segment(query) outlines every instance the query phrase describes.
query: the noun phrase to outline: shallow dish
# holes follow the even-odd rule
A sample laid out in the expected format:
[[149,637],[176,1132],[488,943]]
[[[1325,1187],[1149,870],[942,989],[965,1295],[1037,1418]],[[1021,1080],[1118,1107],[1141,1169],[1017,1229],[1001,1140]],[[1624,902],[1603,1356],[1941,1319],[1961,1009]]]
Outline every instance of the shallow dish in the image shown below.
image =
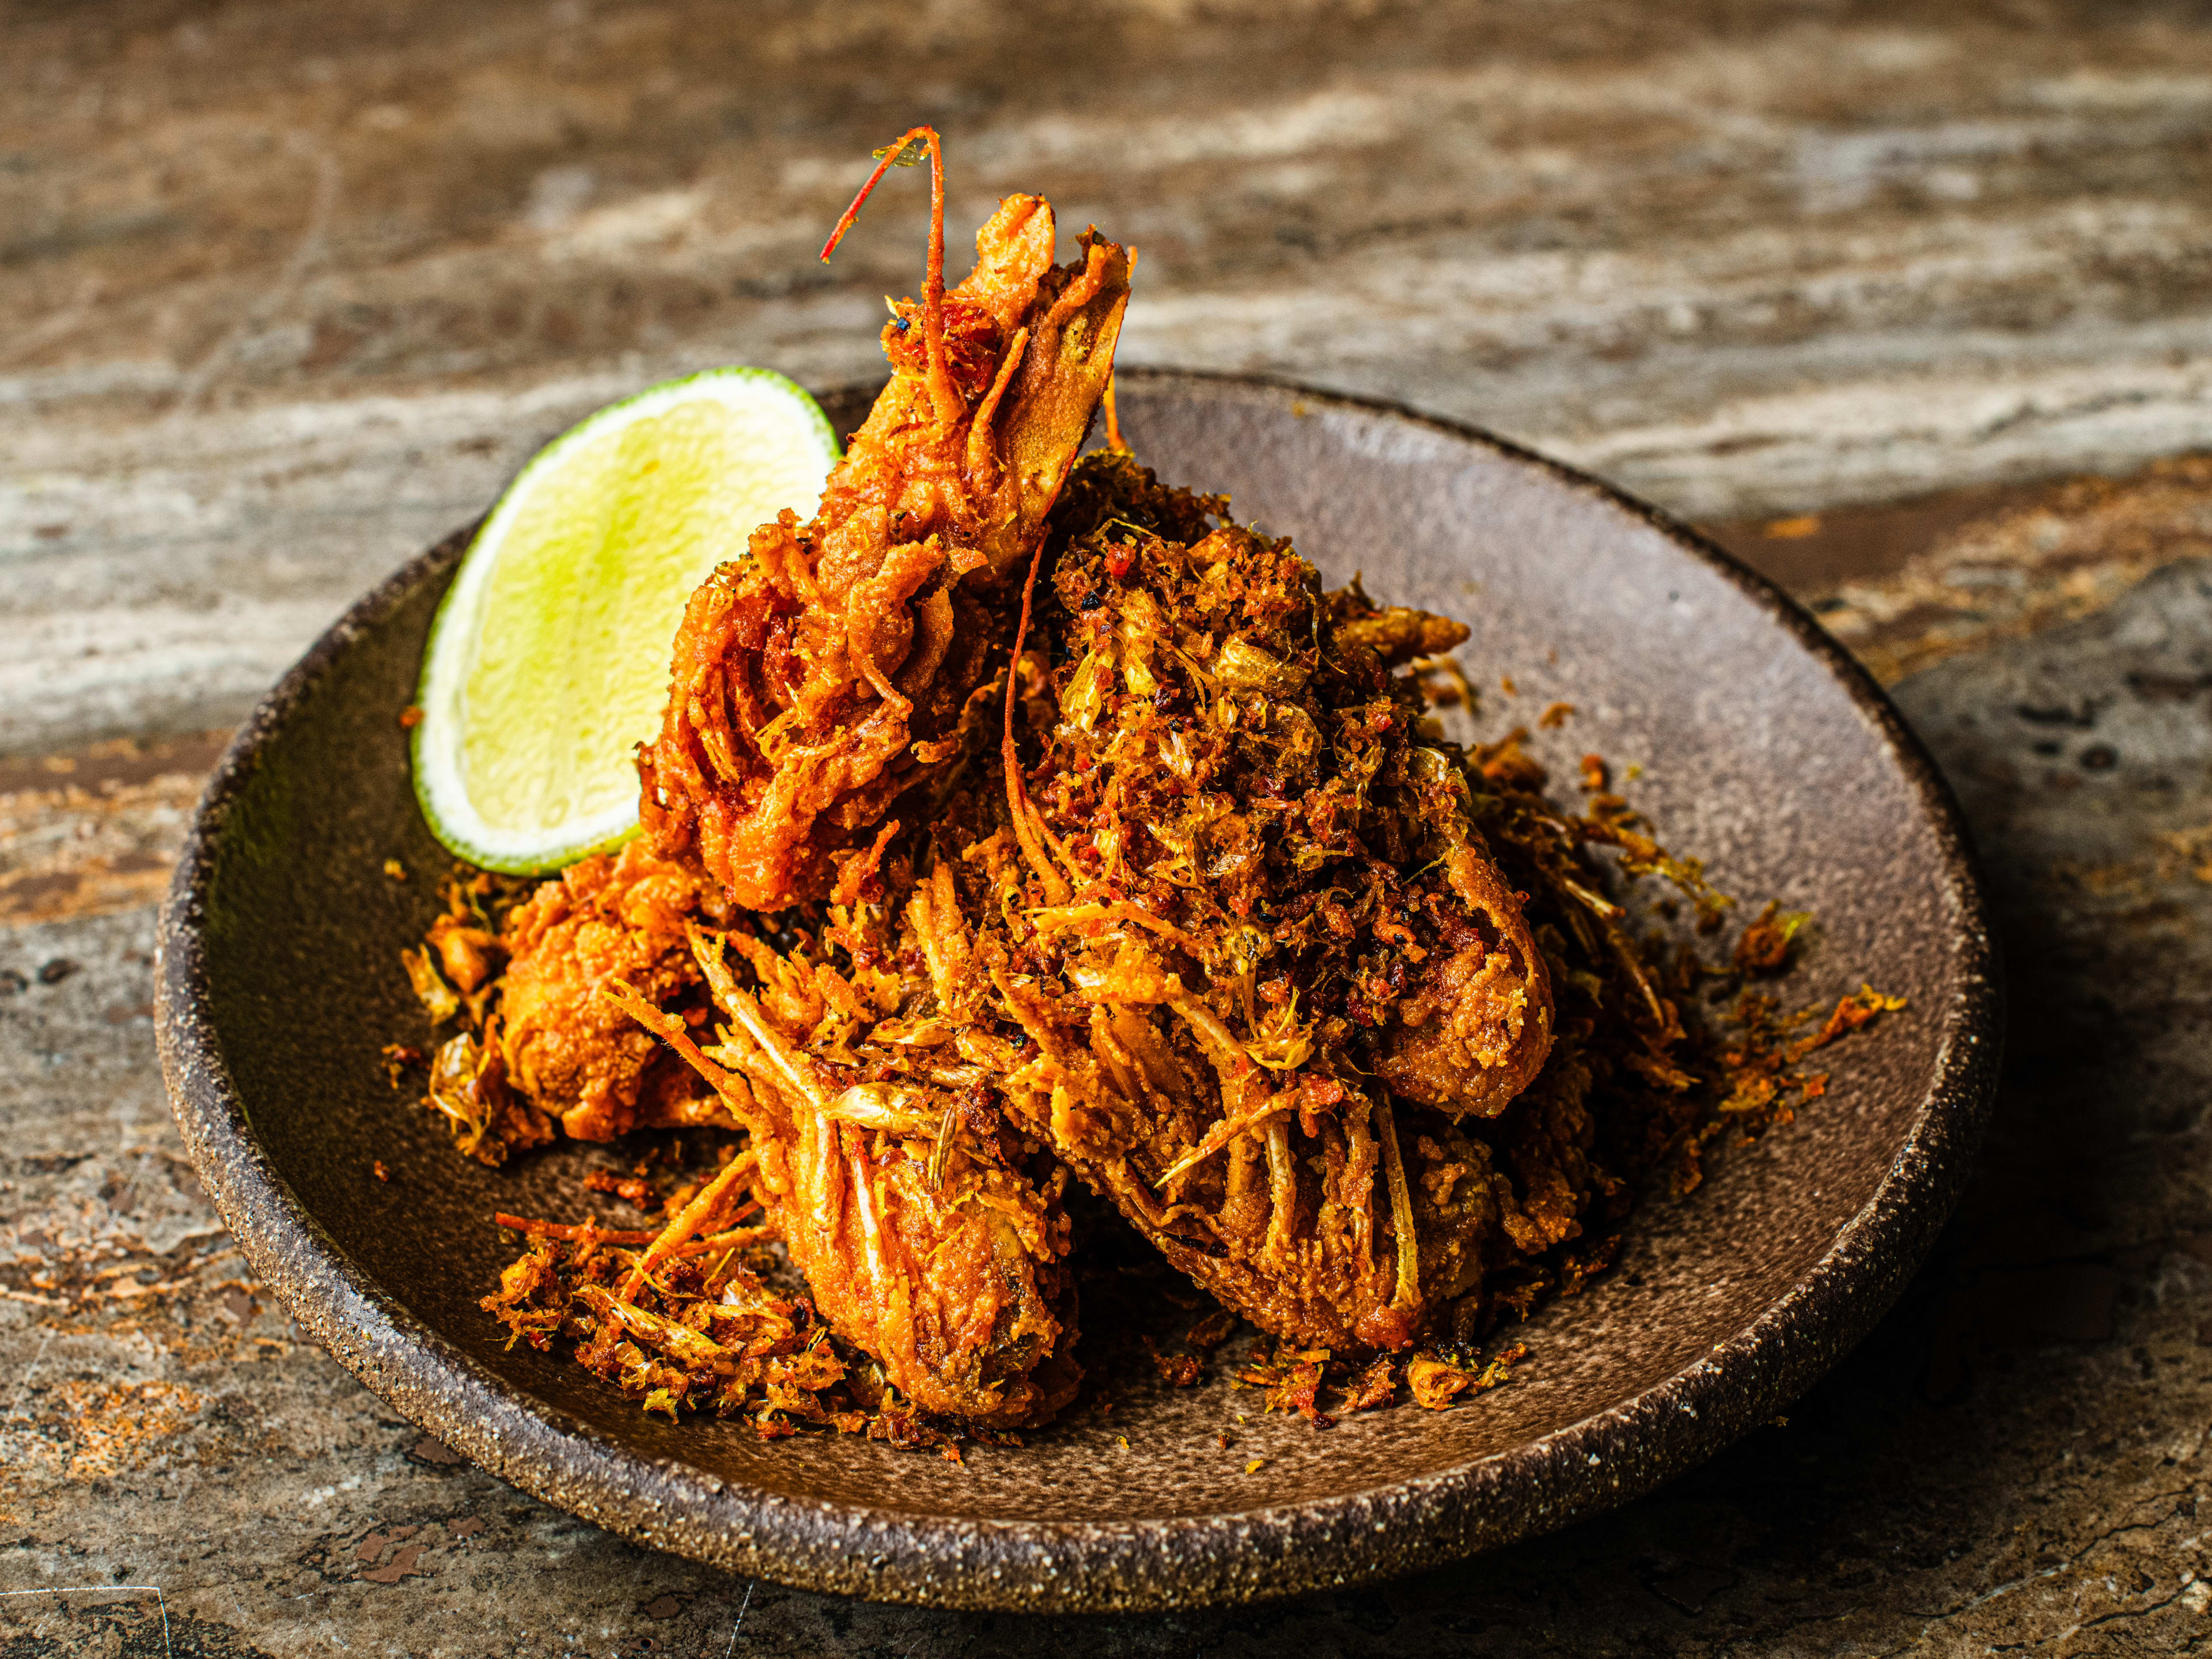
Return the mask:
[[[362,600],[302,659],[236,737],[200,805],[161,923],[159,1024],[164,1073],[193,1159],[256,1271],[339,1359],[400,1412],[511,1483],[637,1540],[798,1586],[948,1606],[1100,1610],[1237,1601],[1397,1573],[1559,1526],[1651,1488],[1771,1416],[1837,1360],[1893,1301],[1953,1205],[1991,1098],[2002,1019],[1982,898],[1954,805],[1918,744],[1873,684],[1791,604],[1705,542],[1604,485],[1474,431],[1382,406],[1249,381],[1127,372],[1118,392],[1125,432],[1170,481],[1231,492],[1239,518],[1293,537],[1332,581],[1361,570],[1375,595],[1465,619],[1492,731],[1563,699],[1578,710],[1544,753],[1566,773],[1584,749],[1644,769],[1632,793],[1674,846],[1702,854],[1723,890],[1817,912],[1817,946],[1787,991],[1806,1003],[1871,981],[1911,1001],[1874,1034],[1835,1048],[1830,1093],[1754,1146],[1729,1151],[1693,1196],[1641,1209],[1618,1267],[1526,1328],[1531,1354],[1510,1385],[1444,1413],[1401,1405],[1322,1430],[1260,1412],[1219,1373],[1197,1389],[1164,1388],[1131,1344],[1085,1339],[1090,1400],[1021,1448],[973,1447],[964,1466],[837,1436],[763,1442],[735,1425],[654,1419],[566,1361],[517,1348],[477,1305],[509,1253],[488,1219],[495,1210],[564,1216],[599,1151],[566,1146],[495,1173],[459,1158],[436,1121],[386,1085],[380,1046],[427,1036],[397,961],[436,911],[435,878],[447,865],[416,811],[401,726],[427,627],[468,536],[449,537]],[[856,422],[865,393],[832,403],[841,431]]]

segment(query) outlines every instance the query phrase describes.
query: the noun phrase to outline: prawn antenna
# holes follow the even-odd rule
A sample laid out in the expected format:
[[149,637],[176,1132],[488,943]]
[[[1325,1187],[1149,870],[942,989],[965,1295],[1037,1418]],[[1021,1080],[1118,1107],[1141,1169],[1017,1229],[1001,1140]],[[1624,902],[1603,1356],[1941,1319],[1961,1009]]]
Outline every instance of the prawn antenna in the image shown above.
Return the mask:
[[1008,804],[1018,846],[1043,884],[1048,904],[1066,903],[1074,893],[1060,876],[1047,851],[1041,817],[1028,797],[1018,757],[1014,723],[1023,653],[1031,620],[1034,591],[1043,556],[1043,543],[1041,539],[1033,556],[1023,591],[1021,610],[1007,674],[1001,754]]
[[872,152],[878,165],[841,216],[820,252],[824,264],[857,220],[861,208],[891,166],[916,166],[927,155],[932,171],[932,210],[923,300],[925,342],[928,365],[928,389],[940,420],[948,425],[965,416],[966,403],[951,378],[944,339],[944,178],[939,134],[932,127],[924,125],[909,130],[891,145]]

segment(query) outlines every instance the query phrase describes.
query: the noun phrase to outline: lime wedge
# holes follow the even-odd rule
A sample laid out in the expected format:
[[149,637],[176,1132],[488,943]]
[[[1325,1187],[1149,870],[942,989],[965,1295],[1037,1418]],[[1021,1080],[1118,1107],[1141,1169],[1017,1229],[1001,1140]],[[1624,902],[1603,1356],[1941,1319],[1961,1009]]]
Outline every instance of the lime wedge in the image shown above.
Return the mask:
[[759,369],[726,368],[661,384],[594,414],[548,446],[526,466],[477,532],[437,613],[424,654],[412,741],[416,792],[431,830],[449,849],[483,867],[514,873],[549,872],[625,839],[637,825],[634,746],[657,733],[667,691],[672,643],[690,592],[720,563],[744,554],[751,531],[787,507],[810,517],[837,451],[836,438],[815,401],[786,376]]

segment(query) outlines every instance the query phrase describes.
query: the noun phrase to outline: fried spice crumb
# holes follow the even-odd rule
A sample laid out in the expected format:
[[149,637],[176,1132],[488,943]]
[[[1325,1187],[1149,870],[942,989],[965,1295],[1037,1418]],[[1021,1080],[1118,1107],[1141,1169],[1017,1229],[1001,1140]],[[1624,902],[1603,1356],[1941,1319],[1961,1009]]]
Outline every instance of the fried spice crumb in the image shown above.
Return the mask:
[[1753,975],[1779,974],[1787,966],[1792,941],[1813,917],[1809,912],[1782,912],[1779,901],[1771,901],[1757,918],[1747,926],[1733,952],[1733,964],[1739,972]]
[[586,1176],[583,1184],[586,1190],[610,1194],[620,1198],[635,1208],[649,1212],[661,1209],[664,1204],[646,1176],[647,1165],[640,1162],[627,1176],[603,1170],[592,1170]]
[[400,1087],[402,1078],[407,1070],[423,1065],[427,1057],[422,1050],[405,1044],[389,1043],[383,1046],[381,1052],[382,1061],[389,1086],[396,1093]]

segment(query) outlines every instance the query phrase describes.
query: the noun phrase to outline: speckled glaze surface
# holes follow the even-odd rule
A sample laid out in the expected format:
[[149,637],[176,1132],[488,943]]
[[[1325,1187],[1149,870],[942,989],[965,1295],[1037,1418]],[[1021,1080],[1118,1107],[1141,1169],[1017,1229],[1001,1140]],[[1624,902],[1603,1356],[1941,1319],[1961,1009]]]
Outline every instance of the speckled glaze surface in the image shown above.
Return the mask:
[[[1757,1145],[1729,1152],[1696,1194],[1644,1207],[1615,1271],[1537,1316],[1514,1384],[1447,1413],[1401,1406],[1322,1431],[1261,1413],[1221,1375],[1191,1390],[1163,1387],[1133,1345],[1085,1333],[1086,1400],[1022,1448],[974,1447],[964,1467],[836,1436],[765,1443],[728,1424],[653,1419],[566,1362],[519,1348],[477,1306],[504,1257],[493,1210],[568,1213],[580,1172],[617,1154],[570,1146],[492,1172],[458,1158],[432,1117],[386,1085],[380,1046],[428,1036],[396,960],[434,912],[444,856],[415,811],[398,713],[410,698],[422,638],[468,532],[435,545],[356,605],[286,678],[237,736],[202,802],[161,921],[158,1014],[164,1075],[198,1170],[258,1273],[319,1340],[393,1407],[504,1479],[597,1523],[656,1547],[808,1588],[947,1606],[1100,1611],[1246,1601],[1400,1572],[1563,1525],[1667,1480],[1780,1409],[1859,1340],[1909,1279],[1956,1196],[1993,1096],[2002,1002],[1973,862],[1945,787],[1881,692],[1789,601],[1689,532],[1601,484],[1478,433],[1393,409],[1249,381],[1129,372],[1119,389],[1125,432],[1168,479],[1231,492],[1239,517],[1294,538],[1333,582],[1360,571],[1374,595],[1460,616],[1474,631],[1461,654],[1484,692],[1476,729],[1498,732],[1562,700],[1578,712],[1537,749],[1565,773],[1586,749],[1644,769],[1629,791],[1674,846],[1700,854],[1723,890],[1817,912],[1817,944],[1784,993],[1806,1003],[1869,980],[1911,1000],[1878,1035],[1836,1048],[1830,1094]],[[828,400],[846,430],[865,395]]]

